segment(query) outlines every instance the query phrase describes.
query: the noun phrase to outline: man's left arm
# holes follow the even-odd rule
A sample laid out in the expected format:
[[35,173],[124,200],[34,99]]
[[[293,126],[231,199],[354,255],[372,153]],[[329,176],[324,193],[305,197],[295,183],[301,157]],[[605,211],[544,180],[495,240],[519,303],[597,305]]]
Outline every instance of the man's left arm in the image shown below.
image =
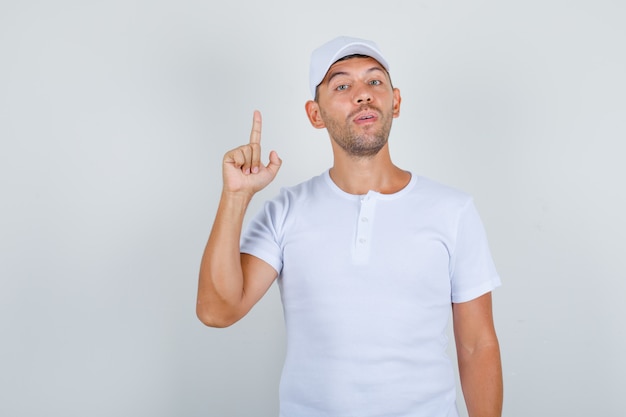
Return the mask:
[[468,411],[469,417],[501,417],[503,396],[502,368],[501,363],[499,345],[493,322],[491,293],[489,292],[473,300],[462,303],[453,303],[453,321],[461,384]]

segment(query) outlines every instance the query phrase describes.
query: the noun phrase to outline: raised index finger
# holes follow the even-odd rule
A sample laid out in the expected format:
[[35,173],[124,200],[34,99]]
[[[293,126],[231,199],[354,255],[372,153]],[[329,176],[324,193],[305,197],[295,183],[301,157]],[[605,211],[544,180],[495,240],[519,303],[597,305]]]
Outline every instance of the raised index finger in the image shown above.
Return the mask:
[[262,122],[261,113],[257,110],[254,111],[252,129],[250,136],[250,144],[260,144],[261,138],[261,132]]

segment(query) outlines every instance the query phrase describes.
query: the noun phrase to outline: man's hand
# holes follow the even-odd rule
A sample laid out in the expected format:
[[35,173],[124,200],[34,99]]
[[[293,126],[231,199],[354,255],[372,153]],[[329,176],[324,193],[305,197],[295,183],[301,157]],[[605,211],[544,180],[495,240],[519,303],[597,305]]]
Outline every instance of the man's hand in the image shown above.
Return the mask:
[[223,162],[223,171],[224,191],[232,193],[244,193],[250,196],[267,186],[275,177],[282,163],[276,152],[272,151],[269,156],[269,162],[267,166],[263,165],[260,160],[261,154],[261,145],[260,147],[262,121],[260,111],[254,111],[252,130],[249,143],[241,146],[230,151],[225,154]]

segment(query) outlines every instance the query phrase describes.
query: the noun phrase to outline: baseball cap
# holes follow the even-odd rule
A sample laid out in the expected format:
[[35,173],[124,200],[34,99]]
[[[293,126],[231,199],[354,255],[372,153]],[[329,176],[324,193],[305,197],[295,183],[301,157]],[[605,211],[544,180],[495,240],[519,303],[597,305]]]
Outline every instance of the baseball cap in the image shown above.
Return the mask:
[[375,59],[389,72],[389,65],[377,46],[373,41],[346,36],[339,36],[329,41],[313,51],[311,56],[309,80],[310,88],[312,95],[314,98],[317,86],[321,83],[330,67],[339,60],[347,56],[356,54],[368,56]]

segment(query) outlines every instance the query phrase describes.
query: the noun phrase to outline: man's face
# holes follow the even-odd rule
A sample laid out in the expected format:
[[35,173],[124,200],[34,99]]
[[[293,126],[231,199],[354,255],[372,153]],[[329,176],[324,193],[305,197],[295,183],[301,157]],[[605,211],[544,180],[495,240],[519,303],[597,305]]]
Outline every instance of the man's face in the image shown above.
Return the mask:
[[400,95],[398,90],[393,88],[388,74],[375,59],[367,57],[353,57],[333,64],[318,88],[318,105],[321,118],[332,140],[349,155],[357,157],[371,157],[377,154],[387,142],[393,118],[399,116]]

